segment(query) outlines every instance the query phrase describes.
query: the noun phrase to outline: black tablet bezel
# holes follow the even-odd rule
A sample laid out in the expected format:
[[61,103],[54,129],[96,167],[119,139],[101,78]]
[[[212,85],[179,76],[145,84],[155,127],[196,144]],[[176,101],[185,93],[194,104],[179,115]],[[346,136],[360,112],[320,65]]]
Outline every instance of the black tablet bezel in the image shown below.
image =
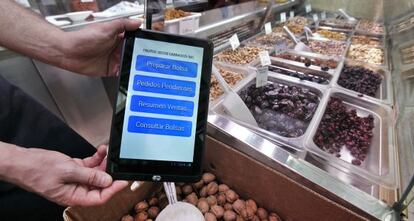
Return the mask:
[[107,163],[107,172],[111,174],[114,179],[131,180],[154,181],[189,182],[194,182],[199,180],[202,172],[202,159],[204,151],[204,145],[207,123],[209,96],[209,92],[211,73],[213,50],[213,45],[211,41],[207,40],[169,34],[155,31],[143,30],[142,29],[132,32],[126,32],[122,53],[122,61],[120,71],[120,75],[118,78],[117,90],[119,94],[121,84],[128,85],[134,44],[136,38],[142,38],[152,40],[193,46],[203,48],[203,62],[200,86],[198,110],[193,161],[189,167],[188,163],[165,161],[141,160],[120,158],[120,145],[122,137],[122,130],[125,108],[116,114],[116,109],[117,99],[114,103],[114,112],[112,120],[111,136],[110,138]]

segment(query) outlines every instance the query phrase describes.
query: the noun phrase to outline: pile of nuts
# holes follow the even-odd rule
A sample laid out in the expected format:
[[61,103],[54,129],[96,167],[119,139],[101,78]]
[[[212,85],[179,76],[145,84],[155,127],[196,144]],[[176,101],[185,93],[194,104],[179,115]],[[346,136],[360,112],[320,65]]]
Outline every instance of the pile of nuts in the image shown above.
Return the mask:
[[369,96],[375,97],[378,90],[382,82],[382,75],[367,68],[360,66],[351,66],[345,65],[340,76],[338,80],[338,84],[343,87]]
[[373,21],[362,19],[364,20],[361,20],[358,26],[358,29],[364,32],[368,32],[374,34],[380,35],[384,34],[384,28],[382,24]]
[[320,29],[315,33],[321,35],[322,37],[334,40],[343,41],[347,40],[347,35],[345,33],[332,31],[327,30],[323,29]]
[[258,37],[255,39],[248,42],[246,42],[246,45],[256,46],[260,46],[264,47],[268,50],[273,50],[276,45],[281,43],[283,42],[287,45],[291,45],[293,42],[283,33],[276,33],[272,32],[272,33]]
[[233,51],[230,47],[230,49],[227,49],[220,53],[215,57],[217,61],[219,61],[234,64],[248,64],[250,63],[257,58],[259,53],[262,49],[258,47],[246,46],[244,47],[239,47]]
[[188,16],[191,14],[182,10],[170,9],[166,9],[164,13],[165,13],[165,20],[170,20],[179,18]]
[[[227,83],[232,87],[236,84],[243,79],[243,75],[239,73],[228,71],[223,69],[219,69],[220,74],[221,74]],[[223,94],[223,91],[215,76],[213,75],[211,75],[210,92],[210,101],[212,101]]]
[[372,45],[352,44],[350,47],[348,54],[348,57],[357,61],[365,62],[367,63],[379,65],[384,63],[384,53],[383,49],[374,47]]
[[286,22],[285,22],[278,26],[273,29],[273,32],[284,32],[283,30],[283,26],[287,26],[291,32],[297,35],[298,35],[304,32],[304,27],[308,25],[309,24],[309,20],[307,18],[299,16],[295,16],[297,17],[291,18]]
[[357,44],[370,45],[375,47],[379,47],[381,44],[379,39],[365,36],[359,35],[360,36],[356,36],[352,37],[352,42],[353,44]]
[[330,56],[334,56],[338,57],[343,55],[346,49],[346,44],[345,42],[331,41],[322,41],[310,40],[309,42],[309,46],[313,52],[321,54]]
[[284,53],[282,54],[276,55],[276,57],[299,62],[304,63],[306,67],[313,65],[321,67],[321,70],[326,71],[327,71],[330,69],[334,69],[337,67],[338,63],[338,62],[332,59],[326,60],[324,60],[316,58],[308,58],[303,56],[290,54],[288,53]]
[[350,162],[355,165],[359,165],[366,159],[371,143],[373,135],[374,121],[374,117],[370,115],[363,117],[358,116],[355,109],[347,110],[342,100],[341,99],[332,97],[329,102],[327,108],[316,133],[313,139],[316,145],[323,150],[331,154],[335,154],[336,157],[340,158],[341,154],[340,153],[343,146],[347,147],[354,159]]
[[[215,221],[219,220],[228,221],[245,221],[249,220],[254,221],[283,221],[276,213],[270,213],[265,209],[258,206],[255,201],[251,199],[245,200],[241,199],[237,193],[225,184],[219,184],[216,180],[215,174],[209,173],[205,173],[200,181],[196,183],[181,184],[177,184],[176,189],[178,200],[192,204],[198,208],[203,214],[206,221]],[[154,196],[136,204],[132,215],[125,215],[120,221],[151,221],[155,220],[161,210],[168,205],[168,201],[164,192],[158,192]]]
[[332,18],[328,18],[320,21],[320,25],[334,26],[335,27],[348,29],[352,29],[355,25],[355,23],[349,22],[347,20]]

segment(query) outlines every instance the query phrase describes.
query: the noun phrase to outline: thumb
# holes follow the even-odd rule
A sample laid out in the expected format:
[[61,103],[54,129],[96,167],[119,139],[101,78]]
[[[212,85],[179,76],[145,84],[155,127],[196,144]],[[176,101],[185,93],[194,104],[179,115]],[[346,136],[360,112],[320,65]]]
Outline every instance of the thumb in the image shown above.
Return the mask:
[[107,187],[111,185],[113,181],[111,176],[108,174],[104,172],[97,169],[78,166],[73,172],[71,176],[68,181],[73,182],[79,182],[77,183],[103,188]]

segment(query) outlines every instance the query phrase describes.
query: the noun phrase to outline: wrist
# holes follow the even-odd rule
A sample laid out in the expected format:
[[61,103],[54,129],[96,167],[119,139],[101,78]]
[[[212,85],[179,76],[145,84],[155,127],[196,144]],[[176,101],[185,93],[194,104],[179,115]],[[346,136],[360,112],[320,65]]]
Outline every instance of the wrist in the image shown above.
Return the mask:
[[24,159],[27,154],[27,149],[11,144],[0,142],[0,153],[1,151],[0,160],[0,180],[2,180],[16,184],[20,183],[21,176],[22,178],[23,165],[27,160]]

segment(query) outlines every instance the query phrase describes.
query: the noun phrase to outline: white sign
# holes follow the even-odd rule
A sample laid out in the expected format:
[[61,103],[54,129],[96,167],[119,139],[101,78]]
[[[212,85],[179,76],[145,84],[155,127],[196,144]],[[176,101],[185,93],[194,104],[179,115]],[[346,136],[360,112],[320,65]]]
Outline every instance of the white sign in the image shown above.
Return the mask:
[[287,50],[288,49],[287,46],[286,42],[282,42],[282,43],[276,45],[275,48],[275,54],[277,55],[285,53]]
[[265,34],[269,34],[273,32],[272,31],[271,23],[269,22],[265,24]]
[[237,49],[240,45],[240,43],[239,39],[237,35],[237,33],[236,33],[229,39],[232,49],[233,50]]
[[310,4],[309,4],[305,6],[305,9],[306,13],[310,13],[312,10],[312,8]]
[[286,13],[284,12],[280,14],[280,21],[282,22],[286,22]]
[[326,11],[322,11],[324,12],[321,12],[321,18],[322,20],[326,19]]
[[290,11],[290,18],[293,18],[295,16],[295,12],[294,11]]
[[314,15],[313,13],[313,19],[316,23],[319,19],[318,16],[319,15],[315,13]]
[[265,67],[261,67],[257,68],[256,83],[256,88],[258,88],[266,85],[268,81],[268,68],[266,65]]
[[259,54],[260,61],[262,66],[272,65],[271,64],[271,62],[269,54],[267,50],[263,51],[260,51]]
[[185,34],[192,33],[194,30],[194,20],[192,19],[184,19],[179,21],[179,34]]

